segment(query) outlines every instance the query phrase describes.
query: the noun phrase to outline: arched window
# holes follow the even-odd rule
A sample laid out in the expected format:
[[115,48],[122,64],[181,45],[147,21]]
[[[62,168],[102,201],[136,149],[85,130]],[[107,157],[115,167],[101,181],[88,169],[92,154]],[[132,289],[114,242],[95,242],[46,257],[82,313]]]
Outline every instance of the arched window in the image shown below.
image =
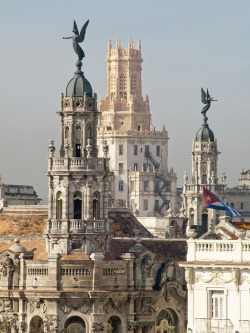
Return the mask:
[[233,210],[235,207],[235,206],[234,202],[232,202],[231,201],[230,206]]
[[93,127],[89,126],[87,128],[87,139],[92,139],[92,128]]
[[29,332],[32,333],[39,333],[44,332],[44,328],[43,321],[41,317],[36,315],[36,316],[33,317],[30,322],[30,328]]
[[115,315],[110,317],[107,323],[107,327],[106,332],[109,333],[120,333],[124,332],[122,330],[122,324],[121,320],[117,315],[116,317]]
[[78,127],[76,127],[76,134],[75,132],[76,139],[80,140],[81,138],[81,129],[78,125]]
[[93,196],[93,218],[95,219],[99,219],[100,217],[100,194],[99,192],[95,192]]
[[176,332],[177,320],[178,317],[177,316],[172,309],[164,309],[162,310],[161,310],[157,317],[156,324],[156,332],[159,333],[174,333]]
[[81,192],[75,192],[74,195],[73,199],[74,205],[74,219],[82,219],[82,196]]
[[69,128],[67,125],[65,128],[65,139],[68,139],[69,137]]
[[62,219],[62,215],[63,201],[62,194],[59,190],[59,192],[57,192],[56,199],[56,219]]
[[64,328],[64,332],[67,333],[74,333],[72,332],[85,333],[86,331],[86,325],[84,321],[81,317],[75,316],[71,316],[73,317],[68,318],[65,323]]

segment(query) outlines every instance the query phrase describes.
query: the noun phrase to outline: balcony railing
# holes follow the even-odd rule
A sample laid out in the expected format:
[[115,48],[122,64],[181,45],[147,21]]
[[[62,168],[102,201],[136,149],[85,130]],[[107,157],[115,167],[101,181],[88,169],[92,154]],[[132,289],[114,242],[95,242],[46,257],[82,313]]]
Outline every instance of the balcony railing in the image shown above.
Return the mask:
[[89,157],[91,158],[78,157],[68,158],[60,157],[58,158],[54,158],[52,159],[52,163],[49,163],[49,171],[68,170],[97,170],[102,171],[107,170],[108,166],[108,159],[99,157]]
[[234,327],[230,319],[223,319],[205,318],[196,318],[195,321],[195,332],[198,333],[234,333]]
[[217,261],[236,261],[240,262],[241,261],[246,262],[250,261],[250,240],[240,240],[242,239],[234,240],[200,240],[188,239],[188,250],[187,261],[212,261],[216,258]]

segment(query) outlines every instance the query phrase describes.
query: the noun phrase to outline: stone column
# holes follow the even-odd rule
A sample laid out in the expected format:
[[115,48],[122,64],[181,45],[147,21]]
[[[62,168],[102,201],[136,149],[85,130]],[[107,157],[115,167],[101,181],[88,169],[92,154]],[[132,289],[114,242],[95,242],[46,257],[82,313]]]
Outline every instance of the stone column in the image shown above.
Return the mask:
[[48,197],[49,201],[48,218],[49,219],[53,218],[53,181],[51,176],[49,179],[49,193]]
[[68,213],[69,207],[69,183],[68,178],[65,178],[65,184],[66,182],[65,187],[66,187],[64,192],[63,203],[63,214],[62,218],[64,219],[68,219],[69,217]]
[[61,256],[59,255],[61,254],[49,254],[48,257],[48,289],[58,289],[58,275],[59,271],[58,262]]
[[87,208],[86,206],[87,214],[87,220],[92,219],[93,219],[93,198],[91,188],[92,190],[92,178],[88,177],[86,186],[87,188],[86,195],[87,193]]
[[108,189],[107,180],[105,177],[103,180],[103,218],[106,219],[108,218],[108,194],[107,187]]
[[90,256],[91,260],[95,261],[94,262],[93,273],[92,287],[94,290],[97,289],[102,289],[103,285],[103,261],[104,255],[101,253],[92,253]]

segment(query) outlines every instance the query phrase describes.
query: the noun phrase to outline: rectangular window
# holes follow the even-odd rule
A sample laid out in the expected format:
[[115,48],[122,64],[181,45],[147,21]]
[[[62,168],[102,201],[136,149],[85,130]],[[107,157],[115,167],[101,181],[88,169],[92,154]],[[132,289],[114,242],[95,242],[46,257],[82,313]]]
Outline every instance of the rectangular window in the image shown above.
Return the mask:
[[119,145],[119,155],[123,155],[124,151],[124,145]]
[[159,208],[159,200],[155,200],[154,209],[156,212]]
[[211,308],[211,318],[216,319],[224,319],[224,292],[222,291],[212,291]]
[[138,164],[136,163],[134,163],[134,171],[138,171]]
[[138,155],[138,146],[136,145],[134,145],[134,155]]
[[245,209],[244,208],[244,204],[242,202],[241,204],[241,210]]
[[145,156],[148,157],[149,155],[149,145],[145,145]]
[[122,174],[124,170],[123,168],[124,164],[123,163],[119,163],[119,174]]
[[160,146],[156,146],[156,156],[160,156]]
[[134,191],[134,181],[131,181],[131,191]]
[[147,164],[145,163],[143,163],[143,171],[146,172],[147,170]]
[[155,192],[158,193],[159,191],[159,182],[157,182],[159,181],[155,182]]
[[144,191],[148,191],[148,181],[144,181]]
[[144,199],[143,204],[143,208],[144,210],[148,210],[148,200],[146,199]]
[[131,199],[131,209],[134,210],[135,206],[135,200],[133,199]]
[[124,186],[124,182],[123,181],[119,181],[119,191],[123,191]]

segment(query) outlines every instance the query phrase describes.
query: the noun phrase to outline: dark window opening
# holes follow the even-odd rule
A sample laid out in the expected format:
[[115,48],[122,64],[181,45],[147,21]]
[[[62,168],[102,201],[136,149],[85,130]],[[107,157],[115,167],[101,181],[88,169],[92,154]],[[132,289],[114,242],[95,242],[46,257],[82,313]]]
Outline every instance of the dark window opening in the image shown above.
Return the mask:
[[76,144],[76,157],[81,157],[81,144]]

